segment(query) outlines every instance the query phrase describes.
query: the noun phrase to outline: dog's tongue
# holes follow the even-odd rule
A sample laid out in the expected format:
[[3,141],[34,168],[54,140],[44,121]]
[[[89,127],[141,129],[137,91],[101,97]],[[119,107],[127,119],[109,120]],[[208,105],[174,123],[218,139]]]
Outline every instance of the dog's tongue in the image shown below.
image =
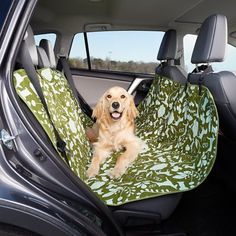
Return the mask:
[[114,113],[111,113],[112,118],[116,119],[120,118],[121,114],[122,113],[116,112],[112,112]]

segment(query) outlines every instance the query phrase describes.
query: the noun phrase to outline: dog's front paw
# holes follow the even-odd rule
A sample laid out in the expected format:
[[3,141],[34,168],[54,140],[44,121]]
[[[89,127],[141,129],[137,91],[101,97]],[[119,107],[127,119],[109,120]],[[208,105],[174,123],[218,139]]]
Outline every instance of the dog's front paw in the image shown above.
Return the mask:
[[120,178],[125,172],[125,168],[124,170],[120,168],[114,167],[114,169],[110,171],[110,177],[116,179]]
[[98,174],[99,170],[99,168],[92,166],[90,166],[87,171],[87,175],[89,179],[90,178],[94,177]]

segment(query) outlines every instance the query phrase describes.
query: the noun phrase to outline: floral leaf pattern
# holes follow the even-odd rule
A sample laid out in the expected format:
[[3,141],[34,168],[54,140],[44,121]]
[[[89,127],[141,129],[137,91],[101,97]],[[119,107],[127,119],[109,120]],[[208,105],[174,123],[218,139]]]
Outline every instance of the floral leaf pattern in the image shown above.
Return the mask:
[[138,109],[140,114],[136,121],[136,134],[145,142],[147,147],[142,152],[134,163],[120,179],[110,179],[109,174],[110,169],[114,167],[118,153],[114,153],[101,167],[99,175],[90,179],[86,179],[86,172],[92,156],[92,149],[85,136],[85,128],[92,125],[92,121],[83,113],[73,95],[63,74],[55,70],[47,68],[38,70],[39,80],[50,112],[51,122],[37,94],[24,70],[14,71],[14,83],[17,93],[30,109],[42,126],[55,147],[56,143],[55,135],[51,123],[53,122],[60,136],[67,144],[70,166],[73,172],[80,178],[108,205],[118,205],[147,198],[191,190],[203,182],[210,172],[215,160],[217,149],[218,125],[218,116],[214,100],[208,89],[202,85],[201,93],[198,85],[182,85],[167,78],[156,76],[146,98],[139,104]]

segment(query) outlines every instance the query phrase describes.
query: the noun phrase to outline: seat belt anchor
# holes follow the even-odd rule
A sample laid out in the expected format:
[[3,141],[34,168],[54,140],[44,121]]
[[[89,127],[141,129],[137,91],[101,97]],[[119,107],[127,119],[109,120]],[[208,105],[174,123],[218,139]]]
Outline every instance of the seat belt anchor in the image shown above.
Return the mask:
[[0,132],[0,141],[2,141],[2,142],[8,149],[12,150],[13,148],[13,140],[16,139],[17,136],[11,136],[8,131],[4,130],[6,129],[1,129]]

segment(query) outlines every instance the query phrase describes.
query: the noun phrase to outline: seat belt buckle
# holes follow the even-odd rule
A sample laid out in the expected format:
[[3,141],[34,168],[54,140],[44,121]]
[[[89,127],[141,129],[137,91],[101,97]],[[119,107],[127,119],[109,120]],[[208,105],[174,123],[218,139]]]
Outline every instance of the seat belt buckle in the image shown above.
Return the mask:
[[64,153],[66,152],[66,143],[64,141],[60,140],[58,141],[57,142],[57,148],[59,152]]
[[68,55],[60,53],[56,54],[56,57],[57,59],[64,58],[68,59]]

